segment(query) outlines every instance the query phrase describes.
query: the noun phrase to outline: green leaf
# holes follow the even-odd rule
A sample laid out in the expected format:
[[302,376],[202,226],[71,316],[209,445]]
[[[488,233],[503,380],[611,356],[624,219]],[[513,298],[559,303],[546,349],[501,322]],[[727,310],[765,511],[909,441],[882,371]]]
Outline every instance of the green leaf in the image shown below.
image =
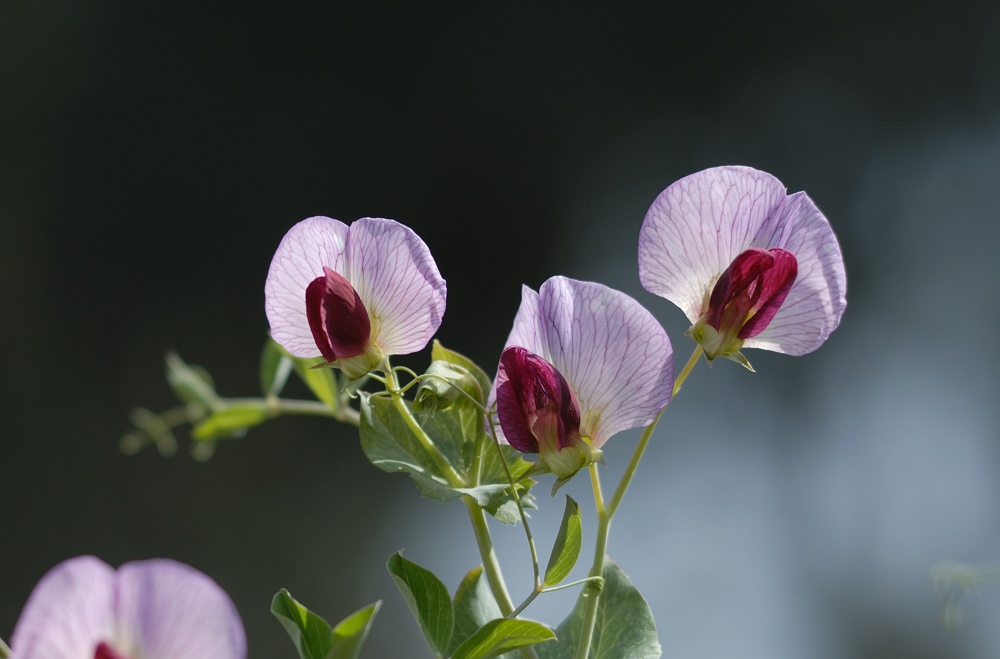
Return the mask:
[[267,410],[259,407],[243,407],[235,406],[214,414],[194,427],[192,435],[197,440],[213,440],[242,435],[248,428],[259,424],[271,417]]
[[214,388],[214,384],[209,373],[200,367],[186,364],[175,352],[168,352],[165,357],[166,379],[178,398],[187,403],[194,403],[202,406],[208,410],[216,410],[220,408],[222,403]]
[[[483,416],[473,405],[460,403],[446,410],[437,410],[432,413],[419,403],[404,402],[437,448],[459,474],[468,477],[477,445],[484,453],[479,472],[480,484],[473,487],[452,487],[435,461],[412,432],[391,400],[385,397],[361,395],[360,433],[362,449],[372,464],[386,472],[408,472],[425,497],[446,502],[465,494],[472,496],[481,507],[504,523],[514,523],[519,519],[513,496],[495,447],[482,430]],[[520,460],[520,453],[510,447],[501,447],[509,462],[523,506],[533,507],[533,500],[528,493],[534,481],[521,477],[532,464]]]
[[337,379],[333,369],[325,367],[319,368],[312,368],[312,366],[326,362],[321,358],[298,358],[292,357],[294,369],[297,374],[319,400],[329,406],[332,410],[336,411],[339,405],[339,389]]
[[265,397],[278,396],[282,391],[293,368],[293,358],[281,346],[270,338],[265,344],[261,356],[259,372],[261,391]]
[[[588,659],[656,659],[662,655],[653,618],[646,601],[617,564],[606,556],[603,576],[605,583],[598,605],[597,618]],[[570,614],[556,629],[558,642],[539,646],[536,651],[541,659],[573,659],[582,634],[583,621],[586,607],[585,588]]]
[[555,635],[551,630],[540,623],[527,620],[500,618],[489,622],[459,646],[451,659],[492,659],[508,651],[555,639]]
[[464,577],[457,590],[454,599],[455,625],[450,650],[452,654],[461,643],[470,637],[488,622],[495,619],[503,617],[501,612],[494,599],[487,580],[483,574],[483,567],[480,565],[472,570]]
[[567,577],[575,565],[580,553],[582,542],[582,525],[581,514],[577,503],[567,495],[563,518],[546,569],[544,580],[546,586],[555,586]]
[[444,657],[454,630],[454,611],[450,597],[444,584],[431,572],[404,558],[400,552],[396,552],[388,559],[387,568],[389,572],[418,622],[429,646],[437,657]]
[[281,589],[272,600],[271,612],[277,617],[292,639],[302,659],[356,659],[369,632],[375,617],[382,603],[376,602],[350,615],[332,629],[326,621],[297,602],[285,589]]
[[431,356],[432,360],[441,360],[461,367],[468,371],[479,383],[481,394],[480,404],[485,407],[487,398],[492,385],[492,381],[488,375],[477,365],[473,361],[458,353],[443,347],[439,341],[434,339]]

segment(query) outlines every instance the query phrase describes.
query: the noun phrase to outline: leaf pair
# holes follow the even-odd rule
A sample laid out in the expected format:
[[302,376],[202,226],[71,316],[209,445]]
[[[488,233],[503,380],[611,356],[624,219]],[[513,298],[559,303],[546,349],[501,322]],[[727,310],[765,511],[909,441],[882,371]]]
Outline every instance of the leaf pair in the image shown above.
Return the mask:
[[482,568],[478,567],[469,573],[460,585],[453,603],[445,586],[432,572],[406,559],[398,551],[389,558],[387,568],[419,624],[426,640],[435,657],[455,659],[492,659],[510,651],[555,639],[553,631],[536,621],[503,618],[482,576]]
[[325,620],[300,604],[284,588],[275,595],[270,609],[287,631],[298,651],[301,659],[356,659],[369,632],[375,617],[381,605],[381,600],[352,614],[332,628]]

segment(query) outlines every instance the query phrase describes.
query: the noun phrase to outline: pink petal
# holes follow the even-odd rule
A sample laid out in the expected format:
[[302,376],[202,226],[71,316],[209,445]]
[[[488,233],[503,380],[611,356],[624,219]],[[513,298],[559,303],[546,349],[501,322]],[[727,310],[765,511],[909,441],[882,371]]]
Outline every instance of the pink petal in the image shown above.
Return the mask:
[[565,377],[578,400],[581,414],[580,431],[599,449],[611,435],[625,429],[648,425],[670,400],[673,382],[673,352],[666,333],[650,313],[629,296],[600,284],[554,277],[543,283],[538,294],[524,286],[522,301],[506,346],[519,346],[546,359]]
[[115,632],[114,616],[115,572],[110,566],[91,556],[82,556],[62,562],[43,576],[28,599],[11,637],[12,659],[93,659],[96,648],[100,642],[114,638]]
[[306,289],[312,281],[324,275],[324,266],[343,274],[345,266],[344,254],[349,230],[344,223],[325,217],[311,217],[296,224],[284,236],[272,260],[265,284],[265,308],[273,339],[294,355],[300,357],[315,357],[321,354],[312,334],[306,312]]
[[672,184],[659,195],[648,211],[640,232],[638,255],[640,279],[646,289],[677,304],[693,324],[702,315],[707,293],[737,255],[750,248],[787,249],[798,261],[798,277],[768,327],[743,345],[798,355],[816,349],[838,325],[846,303],[846,280],[840,248],[826,218],[803,192],[787,197],[784,186],[772,175],[746,167],[719,167],[692,174]]
[[772,246],[786,249],[797,258],[798,272],[795,282],[775,315],[766,328],[758,335],[745,341],[744,346],[750,348],[761,348],[792,355],[802,355],[817,349],[838,326],[846,306],[846,274],[839,244],[827,220],[803,191],[789,196],[773,224],[782,228],[769,238],[777,243]]
[[118,571],[118,602],[117,611],[125,654],[146,659],[175,659],[201,657],[216,659],[246,659],[246,640],[243,626],[235,607],[225,592],[211,578],[188,566],[168,559],[154,559],[124,564]]
[[409,228],[390,219],[362,218],[351,224],[346,255],[346,277],[356,289],[368,312],[371,322],[371,341],[385,354],[407,354],[421,350],[435,334],[441,323],[446,303],[446,285],[425,243]]

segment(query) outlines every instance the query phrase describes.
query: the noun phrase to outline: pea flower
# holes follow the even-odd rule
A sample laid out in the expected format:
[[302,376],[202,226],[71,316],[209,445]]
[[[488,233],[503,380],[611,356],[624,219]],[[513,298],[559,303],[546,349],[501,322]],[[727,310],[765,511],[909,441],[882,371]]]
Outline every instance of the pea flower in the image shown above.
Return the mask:
[[246,640],[243,626],[233,603],[222,589],[207,576],[186,565],[165,559],[157,559],[127,563],[116,570],[93,556],[81,556],[63,562],[51,569],[36,586],[25,606],[11,638],[11,659],[245,659]]
[[708,360],[723,356],[754,370],[740,351],[743,347],[764,349],[797,356],[816,350],[838,325],[846,305],[846,277],[840,247],[826,218],[803,191],[788,196],[784,186],[771,174],[745,167],[718,167],[692,174],[670,185],[656,198],[645,217],[639,236],[638,258],[640,279],[645,289],[678,305],[693,324],[687,333],[703,347]]
[[618,431],[650,424],[671,399],[673,380],[673,354],[668,335],[650,313],[628,295],[596,283],[554,277],[542,284],[538,293],[527,287],[522,287],[522,301],[500,360],[495,386],[496,413],[505,441],[523,453],[538,453],[540,461],[558,477],[556,488],[575,474],[579,469],[601,458],[601,446]]
[[324,357],[328,363],[338,367],[352,380],[363,376],[381,363],[384,357],[395,354],[408,354],[423,349],[440,325],[445,308],[446,286],[426,245],[412,230],[390,219],[360,218],[350,226],[329,217],[311,217],[296,224],[285,234],[271,262],[265,286],[265,307],[273,339],[296,357]]

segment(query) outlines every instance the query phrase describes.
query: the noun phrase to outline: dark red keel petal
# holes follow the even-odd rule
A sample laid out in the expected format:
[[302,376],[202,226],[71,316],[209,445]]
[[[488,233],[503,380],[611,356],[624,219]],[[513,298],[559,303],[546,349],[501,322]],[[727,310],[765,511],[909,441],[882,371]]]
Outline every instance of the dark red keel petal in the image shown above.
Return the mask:
[[771,321],[783,303],[797,276],[797,261],[794,255],[784,249],[776,248],[769,251],[773,259],[772,267],[764,273],[756,296],[756,302],[752,310],[753,314],[745,323],[738,334],[738,338],[745,339],[755,336],[765,329]]
[[709,300],[709,306],[704,318],[706,323],[721,333],[734,332],[739,340],[755,336],[765,329],[779,309],[797,276],[797,261],[790,252],[779,248],[768,250],[753,248],[740,253],[718,279]]
[[520,347],[513,346],[506,349],[501,356],[497,392],[497,411],[501,427],[509,443],[520,451],[527,453],[539,453],[539,440],[546,440],[538,434],[557,432],[556,450],[575,445],[579,438],[580,410],[566,380],[556,368],[542,358]]
[[105,642],[100,642],[95,650],[94,659],[129,659],[124,655],[120,654]]
[[324,265],[324,275],[312,281],[306,289],[306,306],[307,316],[313,337],[323,357],[332,362],[340,358],[350,358],[364,353],[370,339],[371,327],[368,312],[356,291],[343,276]]

